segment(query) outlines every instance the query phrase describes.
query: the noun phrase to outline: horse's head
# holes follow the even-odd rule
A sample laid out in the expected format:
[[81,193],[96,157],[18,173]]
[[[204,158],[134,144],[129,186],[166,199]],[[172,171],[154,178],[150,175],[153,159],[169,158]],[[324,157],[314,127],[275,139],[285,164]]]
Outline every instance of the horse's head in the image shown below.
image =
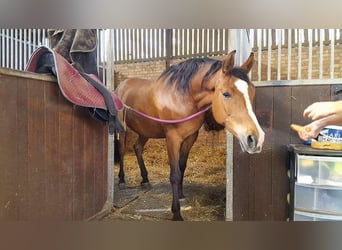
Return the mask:
[[252,105],[255,95],[255,86],[249,81],[248,73],[252,67],[254,58],[253,52],[241,67],[234,67],[235,51],[231,51],[223,61],[222,65],[222,69],[217,72],[217,79],[215,87],[214,97],[212,101],[212,109],[215,120],[220,124],[224,125],[226,129],[239,139],[242,150],[251,153],[256,153],[261,152],[264,140],[264,133],[260,126],[253,110]]

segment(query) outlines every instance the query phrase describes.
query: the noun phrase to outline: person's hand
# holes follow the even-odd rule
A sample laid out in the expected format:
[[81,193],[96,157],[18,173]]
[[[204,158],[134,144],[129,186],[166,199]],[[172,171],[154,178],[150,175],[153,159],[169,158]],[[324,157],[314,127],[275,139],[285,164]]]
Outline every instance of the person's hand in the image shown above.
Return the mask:
[[334,102],[330,102],[326,101],[328,102],[316,102],[310,105],[304,110],[303,115],[304,118],[308,118],[312,120],[316,120],[330,115],[335,114],[336,110],[335,107],[336,103]]
[[321,130],[321,126],[316,122],[315,121],[307,125],[302,127],[302,129],[298,131],[298,135],[302,140],[306,141],[311,139],[316,138]]

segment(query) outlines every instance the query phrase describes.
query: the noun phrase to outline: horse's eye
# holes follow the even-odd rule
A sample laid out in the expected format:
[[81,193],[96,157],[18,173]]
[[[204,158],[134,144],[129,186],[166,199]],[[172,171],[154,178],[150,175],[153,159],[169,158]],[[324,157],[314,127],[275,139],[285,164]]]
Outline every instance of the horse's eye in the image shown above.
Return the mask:
[[224,92],[223,94],[224,98],[228,98],[232,96],[231,95],[229,92]]

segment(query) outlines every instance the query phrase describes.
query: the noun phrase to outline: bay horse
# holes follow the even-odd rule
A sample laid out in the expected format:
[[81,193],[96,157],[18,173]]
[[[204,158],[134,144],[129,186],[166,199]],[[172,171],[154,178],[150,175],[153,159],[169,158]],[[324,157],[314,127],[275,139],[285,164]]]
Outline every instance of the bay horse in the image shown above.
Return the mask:
[[[183,179],[189,152],[198,136],[199,130],[205,121],[206,113],[211,112],[215,122],[223,127],[231,133],[239,140],[242,150],[251,154],[261,152],[264,140],[264,133],[259,124],[252,107],[255,94],[255,87],[247,75],[253,64],[254,56],[252,52],[248,59],[239,67],[234,67],[236,50],[234,50],[221,60],[216,60],[208,58],[200,58],[190,59],[174,65],[166,69],[156,81],[136,78],[127,79],[119,84],[115,90],[115,94],[124,102],[125,110],[120,115],[123,122],[139,136],[134,145],[134,149],[140,169],[142,178],[142,184],[149,183],[148,175],[142,155],[144,147],[149,138],[165,138],[170,168],[170,180],[173,196],[171,209],[173,214],[173,220],[182,220],[179,199],[184,199],[183,188]],[[117,158],[120,163],[119,178],[119,185],[125,184],[124,170],[125,132],[118,134]]]

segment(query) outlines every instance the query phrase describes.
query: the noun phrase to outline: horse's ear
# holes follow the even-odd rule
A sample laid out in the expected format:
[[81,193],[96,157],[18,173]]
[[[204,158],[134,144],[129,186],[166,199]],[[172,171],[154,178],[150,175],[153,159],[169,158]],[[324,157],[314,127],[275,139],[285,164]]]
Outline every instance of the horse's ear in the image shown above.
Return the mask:
[[241,67],[246,74],[248,74],[252,67],[254,62],[254,54],[255,53],[251,52],[249,57],[248,58]]
[[234,50],[230,52],[223,60],[222,70],[224,74],[228,74],[233,68],[235,63],[235,58],[236,50]]

